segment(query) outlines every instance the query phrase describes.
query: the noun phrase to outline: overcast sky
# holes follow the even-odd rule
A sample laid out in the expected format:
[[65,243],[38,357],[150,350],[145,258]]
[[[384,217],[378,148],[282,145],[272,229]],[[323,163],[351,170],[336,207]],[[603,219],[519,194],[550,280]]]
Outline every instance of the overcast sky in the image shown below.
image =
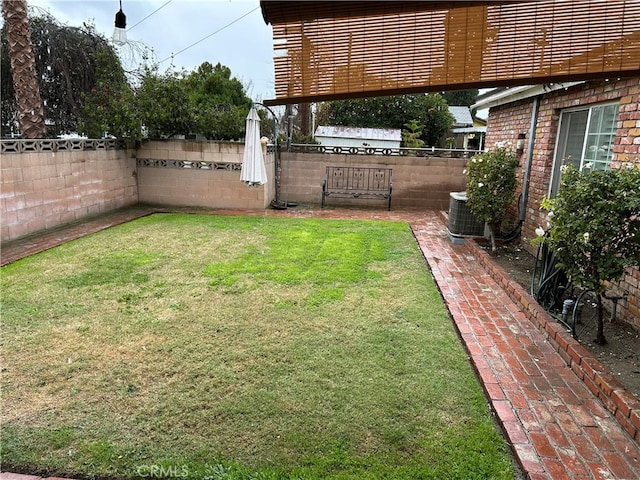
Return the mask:
[[[141,60],[139,56],[131,54],[135,49],[131,46],[143,44],[153,50],[162,72],[173,65],[174,70],[193,70],[206,60],[214,65],[219,62],[231,69],[232,75],[244,83],[248,95],[257,101],[274,98],[274,80],[272,35],[271,26],[264,23],[258,0],[122,0],[122,8],[127,20],[127,37],[133,44],[117,47],[126,69],[134,69]],[[71,26],[80,26],[84,23],[92,23],[100,33],[111,39],[114,27],[115,14],[119,9],[119,0],[27,0],[30,7],[38,7],[46,10],[61,23]]]
[[[136,69],[142,60],[140,56],[132,53],[145,46],[151,49],[162,72],[167,69],[192,71],[205,61],[215,64],[219,62],[231,69],[232,74],[244,84],[248,95],[255,101],[275,98],[272,28],[264,22],[258,0],[122,0],[122,8],[127,20],[127,36],[130,44],[116,47],[127,71]],[[107,38],[112,38],[115,16],[119,8],[119,0],[27,0],[30,7],[42,8],[47,11],[61,23],[74,26],[90,23]],[[487,117],[484,110],[478,116]]]

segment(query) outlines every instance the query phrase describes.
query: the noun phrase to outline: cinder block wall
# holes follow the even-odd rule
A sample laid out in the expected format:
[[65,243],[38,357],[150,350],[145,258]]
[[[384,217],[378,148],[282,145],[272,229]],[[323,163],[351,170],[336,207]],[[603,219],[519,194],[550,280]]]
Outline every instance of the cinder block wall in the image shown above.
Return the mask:
[[53,228],[104,212],[138,203],[134,152],[130,150],[112,149],[108,150],[81,150],[20,153],[3,153],[0,166],[1,240],[5,242],[28,235],[41,230]]
[[176,141],[148,141],[143,143],[137,151],[138,193],[140,202],[149,204],[216,208],[265,209],[275,197],[274,172],[274,155],[263,150],[268,178],[267,184],[255,187],[249,187],[240,180],[240,169],[243,159],[244,143],[238,142]]
[[[381,167],[393,169],[393,190],[392,207],[412,207],[437,210],[448,210],[450,192],[465,190],[466,178],[463,172],[468,160],[459,158],[386,156],[378,155],[351,155],[299,153],[281,152],[281,200],[306,204],[321,204],[322,184],[327,166]],[[329,198],[326,205],[367,205],[385,208],[386,202],[379,200]]]
[[[108,211],[138,203],[213,208],[265,209],[275,197],[275,161],[272,153],[264,151],[268,184],[250,188],[239,180],[244,146],[242,142],[214,142],[181,140],[144,142],[135,150],[55,150],[53,143],[58,141],[32,141],[29,148],[42,151],[3,153],[1,175],[2,243]],[[281,170],[280,199],[307,204],[320,204],[322,183],[326,165],[374,166],[392,168],[394,177],[392,208],[409,207],[446,210],[449,204],[449,192],[465,190],[464,160],[457,158],[319,154],[281,152]],[[341,205],[351,204],[385,208],[385,202],[373,200],[330,199],[330,204]]]

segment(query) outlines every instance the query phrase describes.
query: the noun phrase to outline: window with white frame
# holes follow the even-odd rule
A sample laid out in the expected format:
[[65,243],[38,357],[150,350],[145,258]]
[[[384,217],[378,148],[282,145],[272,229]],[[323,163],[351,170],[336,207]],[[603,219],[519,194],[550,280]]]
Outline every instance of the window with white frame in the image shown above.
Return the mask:
[[560,183],[561,166],[571,164],[580,170],[589,169],[609,169],[613,154],[613,148],[619,107],[618,103],[609,103],[588,107],[584,107],[562,111],[560,118],[560,124],[554,159],[553,170],[549,194],[550,198],[557,195]]

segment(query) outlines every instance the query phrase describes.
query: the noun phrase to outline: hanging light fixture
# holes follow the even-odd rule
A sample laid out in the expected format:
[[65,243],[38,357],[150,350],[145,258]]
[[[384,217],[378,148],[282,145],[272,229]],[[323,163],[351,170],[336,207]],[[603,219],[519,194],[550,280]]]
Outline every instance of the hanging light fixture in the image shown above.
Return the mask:
[[120,10],[116,13],[115,18],[115,26],[113,34],[113,41],[117,44],[121,45],[127,43],[126,28],[126,17],[122,9],[122,1],[120,0]]

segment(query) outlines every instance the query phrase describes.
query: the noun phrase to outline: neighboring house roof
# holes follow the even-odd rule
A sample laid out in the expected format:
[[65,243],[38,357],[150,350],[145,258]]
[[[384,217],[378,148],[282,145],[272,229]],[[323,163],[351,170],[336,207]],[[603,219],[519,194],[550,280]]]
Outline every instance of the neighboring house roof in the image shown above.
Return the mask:
[[557,83],[541,85],[530,85],[514,87],[505,87],[493,89],[477,97],[476,102],[471,108],[481,110],[510,103],[520,100],[548,93],[556,90],[565,89],[585,82],[582,81],[578,82],[573,82]]
[[401,141],[401,129],[385,129],[371,128],[340,126],[318,126],[315,132],[316,137],[348,138],[352,139],[373,140]]
[[450,131],[455,134],[476,133],[486,133],[486,126],[479,127],[473,126],[471,127],[454,128]]
[[488,119],[475,116],[474,115],[473,121],[473,125],[476,127],[482,127],[487,125],[487,120]]
[[469,106],[449,106],[449,112],[453,115],[454,119],[454,123],[453,127],[465,127],[473,125],[473,119],[470,110]]

